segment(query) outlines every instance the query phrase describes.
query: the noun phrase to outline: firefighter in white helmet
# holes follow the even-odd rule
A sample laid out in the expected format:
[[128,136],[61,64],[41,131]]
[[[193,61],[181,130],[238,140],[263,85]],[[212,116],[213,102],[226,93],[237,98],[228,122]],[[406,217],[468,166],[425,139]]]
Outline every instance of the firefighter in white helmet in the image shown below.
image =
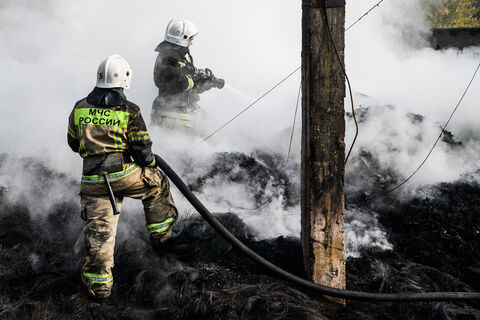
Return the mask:
[[151,118],[153,124],[169,127],[193,127],[195,119],[203,112],[197,103],[200,99],[199,94],[214,87],[221,89],[225,83],[224,79],[219,79],[215,77],[210,69],[199,69],[194,66],[193,59],[189,50],[193,40],[198,31],[194,23],[188,20],[172,19],[167,27],[164,41],[159,44],[155,49],[158,53],[154,69],[154,81],[159,90],[158,96],[153,103]]
[[115,215],[109,198],[105,179],[109,180],[119,211],[124,197],[129,197],[142,200],[144,208],[147,229],[150,235],[150,241],[154,247],[161,247],[169,237],[177,216],[177,210],[170,193],[168,180],[154,166],[156,161],[151,149],[152,143],[138,106],[127,100],[123,90],[129,88],[132,76],[132,71],[128,63],[120,56],[116,54],[104,60],[98,68],[96,87],[87,97],[77,102],[70,115],[67,135],[69,147],[83,158],[83,170],[81,182],[81,216],[86,222],[85,236],[86,240],[86,258],[82,270],[82,281],[90,295],[99,299],[110,298],[113,282],[114,248],[119,215]]

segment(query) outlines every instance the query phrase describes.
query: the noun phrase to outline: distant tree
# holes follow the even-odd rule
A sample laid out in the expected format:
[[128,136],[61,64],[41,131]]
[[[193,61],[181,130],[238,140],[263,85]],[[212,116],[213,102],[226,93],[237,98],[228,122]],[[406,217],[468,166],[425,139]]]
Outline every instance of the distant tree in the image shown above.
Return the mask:
[[434,28],[450,28],[473,27],[480,27],[480,19],[478,18],[480,13],[478,2],[478,0],[426,0],[426,13],[427,19]]

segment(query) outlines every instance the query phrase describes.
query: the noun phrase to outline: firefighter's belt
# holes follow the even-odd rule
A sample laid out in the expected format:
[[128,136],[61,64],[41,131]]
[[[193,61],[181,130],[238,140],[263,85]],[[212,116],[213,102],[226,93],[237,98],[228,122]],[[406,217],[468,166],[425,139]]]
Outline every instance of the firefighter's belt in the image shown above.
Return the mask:
[[83,175],[85,176],[100,175],[106,172],[107,173],[118,172],[123,170],[123,165],[126,163],[131,163],[132,161],[130,155],[126,153],[112,153],[107,155],[91,156],[84,159],[83,164]]

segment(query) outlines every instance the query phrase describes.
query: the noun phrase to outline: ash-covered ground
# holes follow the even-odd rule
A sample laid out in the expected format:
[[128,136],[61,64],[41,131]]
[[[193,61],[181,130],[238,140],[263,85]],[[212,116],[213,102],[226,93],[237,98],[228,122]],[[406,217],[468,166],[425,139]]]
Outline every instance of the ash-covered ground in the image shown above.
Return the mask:
[[[170,242],[164,252],[154,252],[149,245],[141,210],[127,207],[122,211],[117,239],[114,274],[115,283],[112,301],[99,303],[90,300],[80,288],[80,268],[83,258],[83,223],[79,213],[78,181],[73,177],[57,172],[38,160],[1,155],[0,160],[0,216],[0,319],[480,319],[480,302],[397,303],[348,301],[346,308],[333,303],[318,294],[279,279],[247,259],[228,244],[195,212],[182,213]],[[360,146],[360,150],[352,157],[346,177],[346,210],[347,286],[350,290],[379,292],[480,291],[480,171],[473,171],[454,181],[430,184],[417,188],[413,194],[396,193],[370,201],[366,199],[396,185],[404,176],[393,167],[386,166],[371,149]],[[280,204],[281,214],[288,214],[298,208],[299,198],[298,163],[292,162],[285,168],[285,157],[258,151],[251,154],[224,152],[213,154],[207,166],[188,177],[189,186],[201,197],[218,186],[237,184],[243,186],[253,200],[252,206]],[[226,227],[253,250],[291,273],[304,277],[302,252],[298,236],[264,237],[255,226],[245,222],[245,213],[232,204],[229,211],[215,214]],[[440,143],[452,152],[464,148],[450,133]],[[422,122],[422,118],[410,115],[411,123]],[[267,222],[273,225],[281,223],[280,216],[272,216],[278,220]],[[266,214],[262,207],[250,214]]]

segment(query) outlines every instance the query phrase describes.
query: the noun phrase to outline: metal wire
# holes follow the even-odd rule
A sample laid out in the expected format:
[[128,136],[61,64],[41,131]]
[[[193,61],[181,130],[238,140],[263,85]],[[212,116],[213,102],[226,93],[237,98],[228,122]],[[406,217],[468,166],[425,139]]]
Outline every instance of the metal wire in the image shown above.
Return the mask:
[[236,115],[230,120],[217,129],[202,140],[202,143],[209,139],[210,138],[237,118],[253,106],[259,101],[267,95],[285,81],[298,71],[301,67],[299,67],[293,71],[279,82],[253,102]]
[[360,21],[366,16],[373,10],[377,7],[379,7],[379,5],[385,0],[382,0],[380,1],[369,10],[357,20],[353,23],[347,28],[346,29],[345,31],[347,31],[356,24]]
[[297,115],[300,97],[301,95],[302,83],[301,83],[299,88],[299,92],[298,92],[296,105],[295,112],[293,120],[292,128],[290,138],[288,151],[285,164],[284,166],[286,167],[291,153],[291,149],[294,133],[296,122]]
[[427,155],[421,163],[413,173],[407,178],[402,182],[395,187],[383,193],[366,198],[366,202],[367,201],[381,197],[383,197],[398,189],[410,180],[420,169],[424,165],[436,146],[440,139],[444,133],[447,126],[460,105],[462,101],[469,89],[480,67],[480,63],[479,63],[471,79],[461,97],[448,119],[441,132],[432,146]]
[[325,11],[325,16],[326,28],[333,47],[338,61],[342,69],[342,71],[346,79],[349,89],[349,93],[352,109],[352,113],[354,121],[355,121],[356,131],[354,139],[350,147],[345,160],[345,164],[346,164],[357,139],[359,130],[358,122],[356,116],[352,91],[351,84],[348,76],[343,62],[341,59],[332,36],[327,15]]
[[[295,112],[291,131],[289,144],[288,151],[285,163],[284,164],[282,170],[286,169],[290,157],[291,151],[291,149],[294,133],[295,128],[298,109],[301,92],[302,84],[300,84],[299,91],[297,96]],[[253,208],[236,207],[233,209],[238,209],[250,211],[254,211],[257,210],[267,204],[270,203],[274,196],[278,195],[278,192],[273,192],[265,201]]]

